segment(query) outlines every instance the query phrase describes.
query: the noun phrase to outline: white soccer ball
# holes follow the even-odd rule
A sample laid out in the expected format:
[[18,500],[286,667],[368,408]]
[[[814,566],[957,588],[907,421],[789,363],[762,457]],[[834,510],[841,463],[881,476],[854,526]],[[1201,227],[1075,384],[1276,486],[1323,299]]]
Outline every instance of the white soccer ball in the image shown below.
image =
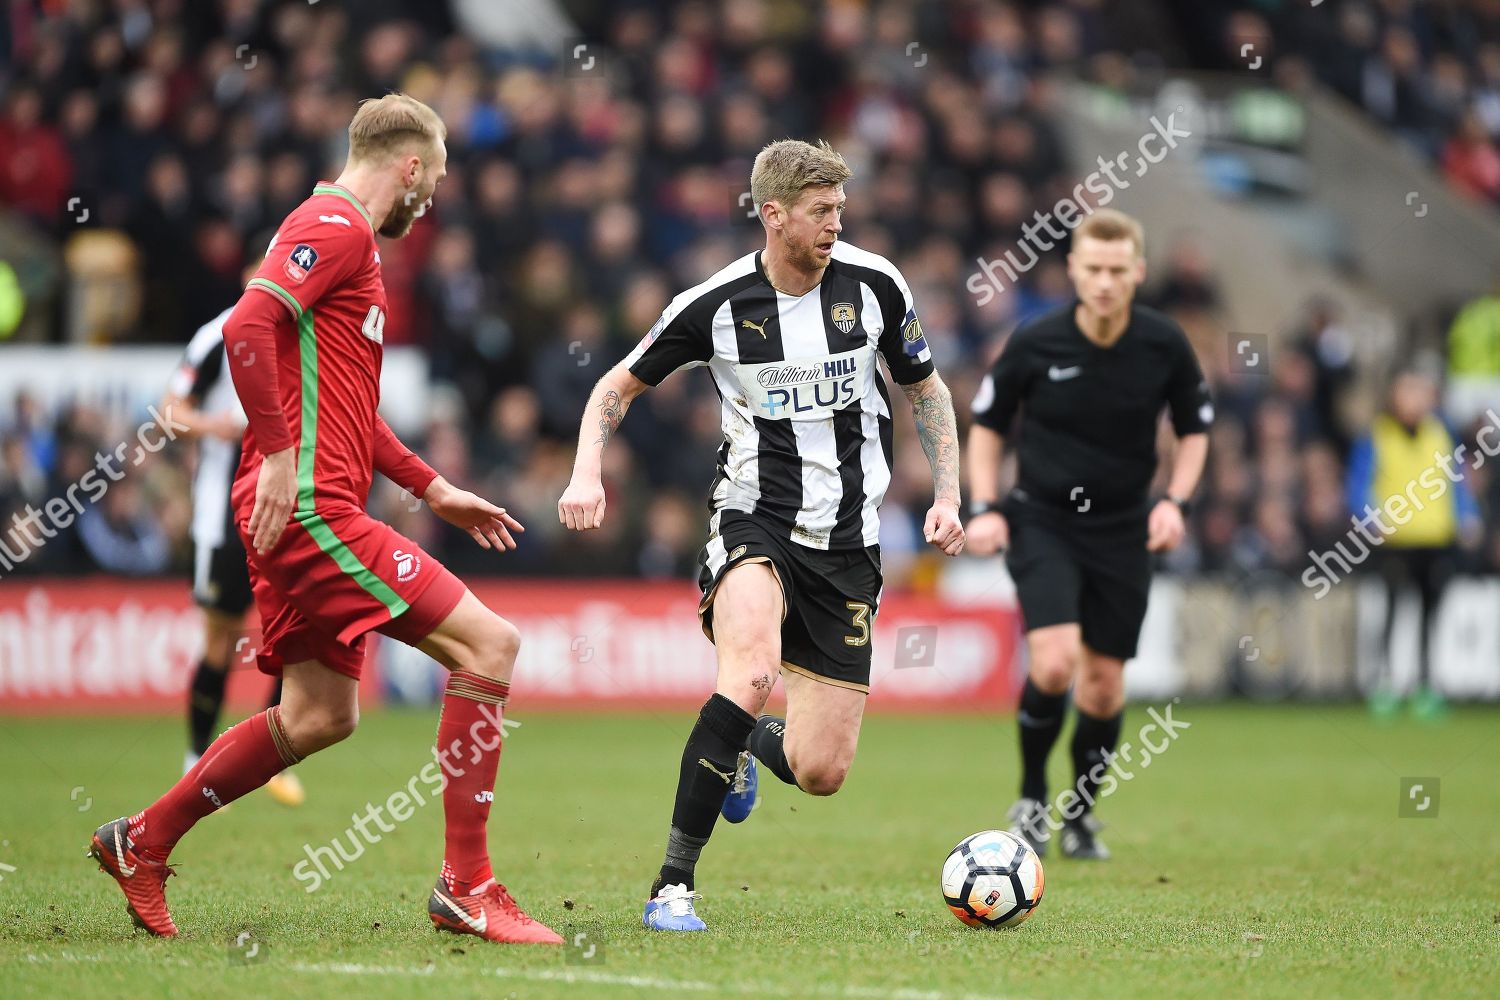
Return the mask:
[[949,855],[943,867],[941,883],[944,900],[957,918],[970,926],[994,928],[1016,926],[1027,919],[1041,901],[1044,887],[1044,875],[1040,859],[1028,843],[1009,832],[990,830],[974,834],[960,842]]

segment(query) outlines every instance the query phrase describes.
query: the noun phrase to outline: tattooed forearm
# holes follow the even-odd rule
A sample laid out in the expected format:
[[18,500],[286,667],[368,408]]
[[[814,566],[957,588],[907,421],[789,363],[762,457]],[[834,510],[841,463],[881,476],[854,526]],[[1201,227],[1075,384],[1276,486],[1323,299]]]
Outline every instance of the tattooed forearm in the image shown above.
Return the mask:
[[958,436],[951,394],[939,375],[935,373],[917,384],[903,387],[913,407],[914,419],[918,435],[933,472],[935,501],[959,504],[959,457]]
[[623,420],[625,405],[618,391],[611,389],[604,394],[599,406],[600,419],[598,423],[600,435],[594,443],[602,447],[607,444]]

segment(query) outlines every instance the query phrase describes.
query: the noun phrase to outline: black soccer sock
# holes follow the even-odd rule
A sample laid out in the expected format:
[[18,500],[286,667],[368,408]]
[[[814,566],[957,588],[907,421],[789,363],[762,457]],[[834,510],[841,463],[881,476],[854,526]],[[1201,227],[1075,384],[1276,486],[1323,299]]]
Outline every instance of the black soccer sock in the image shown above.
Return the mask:
[[195,755],[201,756],[212,742],[213,734],[224,700],[228,665],[215,668],[204,659],[198,665],[191,681],[188,708],[190,740],[190,748]]
[[267,708],[279,705],[281,700],[283,689],[283,677],[277,674],[273,688],[267,702]]
[[757,721],[749,739],[749,747],[753,755],[783,782],[796,786],[797,781],[785,755],[784,747],[785,719],[773,716],[762,716]]
[[704,705],[684,749],[666,856],[659,874],[650,891],[653,898],[663,885],[682,883],[690,889],[694,888],[694,871],[699,854],[710,836],[735,772],[739,753],[745,749],[756,718],[720,694],[714,693]]
[[1096,717],[1080,711],[1076,712],[1077,718],[1071,749],[1078,791],[1082,799],[1081,806],[1084,813],[1093,806],[1099,784],[1098,780],[1090,777],[1090,772],[1099,767],[1097,774],[1102,777],[1109,758],[1117,747],[1122,727],[1123,711],[1108,717]]
[[1047,759],[1061,731],[1067,700],[1067,693],[1047,694],[1038,689],[1028,676],[1021,693],[1017,715],[1023,773],[1021,791],[1022,797],[1047,802]]

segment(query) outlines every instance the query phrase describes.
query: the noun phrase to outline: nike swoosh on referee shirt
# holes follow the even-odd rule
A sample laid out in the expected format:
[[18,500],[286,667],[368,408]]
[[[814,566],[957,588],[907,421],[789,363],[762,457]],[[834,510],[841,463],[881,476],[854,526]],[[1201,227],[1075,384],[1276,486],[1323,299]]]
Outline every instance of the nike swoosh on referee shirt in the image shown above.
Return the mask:
[[1069,380],[1081,374],[1081,366],[1073,366],[1066,368],[1060,368],[1054,365],[1049,368],[1048,373],[1049,379],[1055,382]]

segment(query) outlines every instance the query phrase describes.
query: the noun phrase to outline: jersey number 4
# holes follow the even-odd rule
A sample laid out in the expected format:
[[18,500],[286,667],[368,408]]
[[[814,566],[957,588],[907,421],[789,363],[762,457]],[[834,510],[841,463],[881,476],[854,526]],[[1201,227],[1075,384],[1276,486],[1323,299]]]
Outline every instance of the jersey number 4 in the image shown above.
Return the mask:
[[383,343],[383,331],[386,315],[379,305],[372,305],[362,325],[362,333],[368,338],[377,343]]

